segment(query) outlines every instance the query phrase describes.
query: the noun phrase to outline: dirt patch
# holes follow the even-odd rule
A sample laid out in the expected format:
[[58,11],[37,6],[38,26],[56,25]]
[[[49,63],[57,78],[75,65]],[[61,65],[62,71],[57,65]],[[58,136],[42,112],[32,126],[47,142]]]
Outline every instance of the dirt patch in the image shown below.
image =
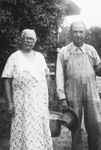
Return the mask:
[[[66,127],[62,127],[61,130],[61,135],[58,137],[53,138],[53,144],[54,150],[71,150],[71,140],[72,142],[71,138],[71,134],[70,129],[69,131]],[[87,135],[85,129],[82,129],[82,134],[83,144],[84,150],[88,150],[87,137]]]

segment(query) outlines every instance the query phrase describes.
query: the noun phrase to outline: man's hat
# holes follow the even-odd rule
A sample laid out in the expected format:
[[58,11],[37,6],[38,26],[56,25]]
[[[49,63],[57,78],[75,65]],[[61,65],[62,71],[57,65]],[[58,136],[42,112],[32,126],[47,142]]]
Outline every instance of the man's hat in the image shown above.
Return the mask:
[[59,119],[60,124],[65,126],[70,130],[74,132],[76,132],[78,130],[79,126],[79,120],[77,115],[73,109],[69,107],[68,108],[68,109],[62,111],[62,114]]

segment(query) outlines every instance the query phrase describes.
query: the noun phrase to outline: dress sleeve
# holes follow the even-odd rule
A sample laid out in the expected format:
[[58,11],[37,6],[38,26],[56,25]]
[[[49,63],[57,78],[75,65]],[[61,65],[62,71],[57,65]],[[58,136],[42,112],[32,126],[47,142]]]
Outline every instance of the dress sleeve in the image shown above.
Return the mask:
[[2,76],[0,77],[5,78],[13,78],[14,70],[15,66],[14,68],[15,64],[15,59],[13,55],[11,55],[7,60],[7,61],[4,68],[3,73],[2,71]]

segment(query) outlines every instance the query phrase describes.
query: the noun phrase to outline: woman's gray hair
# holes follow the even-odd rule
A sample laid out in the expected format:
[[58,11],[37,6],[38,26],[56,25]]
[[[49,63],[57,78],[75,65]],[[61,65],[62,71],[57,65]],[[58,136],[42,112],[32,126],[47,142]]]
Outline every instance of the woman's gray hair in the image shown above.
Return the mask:
[[36,42],[37,37],[36,39],[36,34],[34,30],[32,29],[24,29],[21,33],[21,38],[23,38],[28,36],[32,37]]

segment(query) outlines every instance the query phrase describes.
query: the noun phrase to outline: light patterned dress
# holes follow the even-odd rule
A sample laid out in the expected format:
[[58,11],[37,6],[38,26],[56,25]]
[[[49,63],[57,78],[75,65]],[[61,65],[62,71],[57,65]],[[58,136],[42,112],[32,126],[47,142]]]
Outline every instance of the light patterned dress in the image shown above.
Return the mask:
[[35,52],[35,56],[33,62],[29,63],[28,61],[21,52],[19,49],[18,51],[12,54],[8,59],[2,74],[2,78],[3,77],[13,78],[12,84],[13,90],[13,99],[15,110],[15,116],[12,120],[11,132],[10,145],[10,150],[53,150],[52,144],[52,140],[49,125],[49,121],[48,100],[48,93],[45,75],[48,70],[43,55],[38,52]]

